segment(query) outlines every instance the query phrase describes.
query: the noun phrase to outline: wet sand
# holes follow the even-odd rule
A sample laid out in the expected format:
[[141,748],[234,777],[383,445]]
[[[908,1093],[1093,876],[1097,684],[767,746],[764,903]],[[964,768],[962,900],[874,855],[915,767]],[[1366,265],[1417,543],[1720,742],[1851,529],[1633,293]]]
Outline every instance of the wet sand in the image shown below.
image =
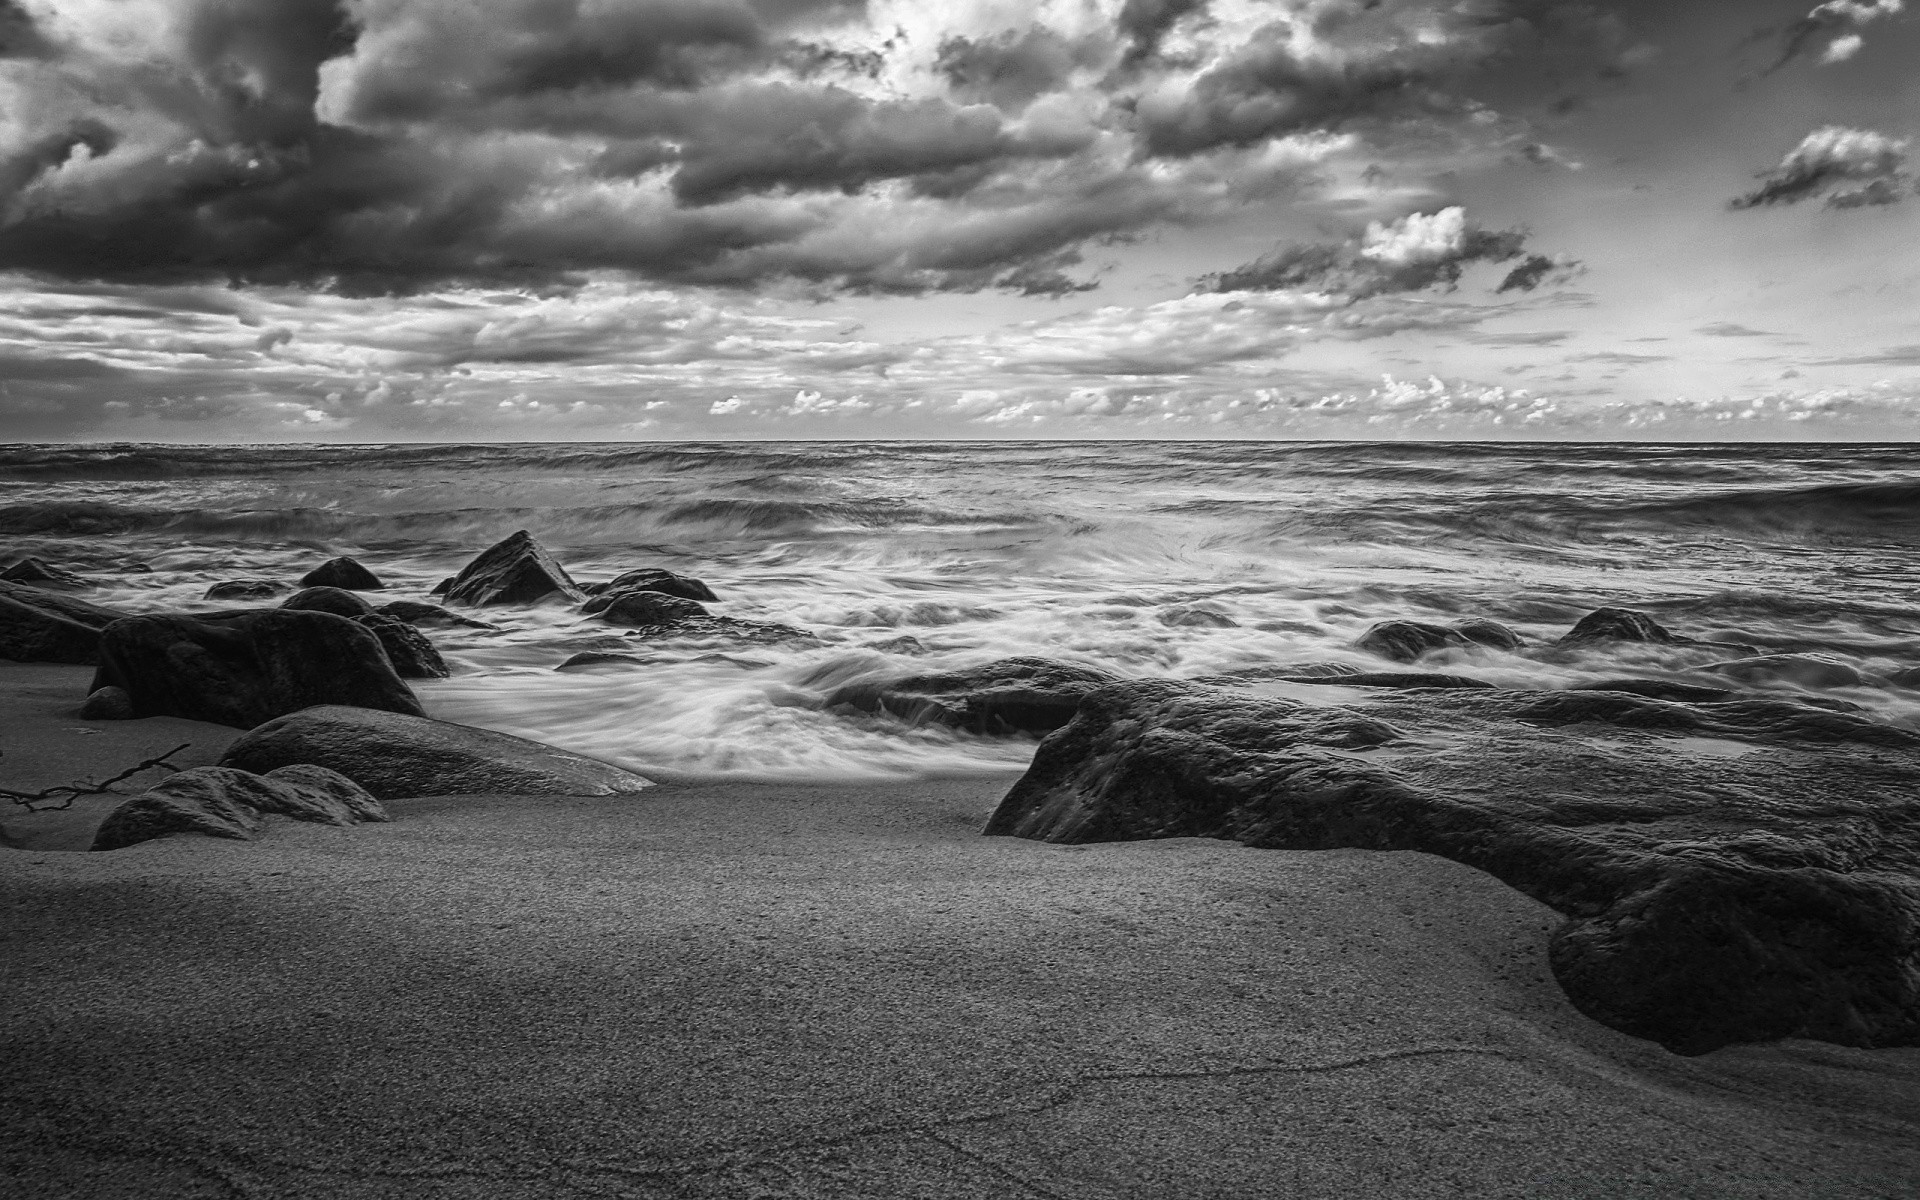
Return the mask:
[[[1258,851],[1202,840],[1062,848],[977,834],[1009,780],[852,786],[668,786],[625,799],[431,798],[394,802],[394,823],[343,830],[277,821],[252,844],[180,836],[107,854],[0,850],[0,1181],[20,1197],[330,1197],[767,1196],[958,1197],[1554,1196],[1907,1197],[1920,1188],[1920,1050],[1858,1051],[1799,1041],[1685,1059],[1596,1025],[1571,1009],[1547,973],[1543,946],[1555,914],[1482,874],[1423,854]],[[33,708],[53,730],[86,723],[47,713],[46,696],[13,686],[2,701],[5,782],[23,787],[20,713]],[[132,721],[62,736],[102,757],[190,739]],[[5,681],[67,670],[5,667]]]

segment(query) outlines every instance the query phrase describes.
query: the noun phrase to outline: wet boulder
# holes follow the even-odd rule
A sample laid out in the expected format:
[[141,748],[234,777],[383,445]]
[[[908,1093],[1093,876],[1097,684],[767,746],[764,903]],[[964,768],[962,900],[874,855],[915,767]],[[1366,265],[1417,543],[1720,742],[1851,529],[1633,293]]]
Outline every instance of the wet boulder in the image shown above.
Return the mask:
[[432,625],[490,630],[497,629],[496,625],[461,615],[437,605],[417,601],[397,600],[377,606],[375,612],[396,618],[413,625]]
[[554,668],[557,671],[583,670],[591,667],[617,665],[629,666],[646,664],[647,659],[634,655],[603,651],[584,651],[572,655]]
[[337,772],[310,766],[283,768],[264,775],[216,765],[183,770],[114,809],[98,827],[91,849],[98,851],[115,850],[179,832],[240,840],[253,839],[264,825],[263,814],[273,814],[301,821],[342,826],[388,819],[383,807],[359,785]]
[[170,615],[123,617],[101,631],[99,665],[90,691],[110,686],[126,691],[135,717],[169,715],[245,728],[315,704],[354,705],[396,713],[419,714],[419,702],[394,670],[375,633],[341,616],[310,610],[265,609],[197,617]]
[[302,588],[281,602],[280,609],[323,612],[351,619],[362,617],[374,611],[367,601],[348,590],[327,586]]
[[824,708],[846,712],[889,717],[915,725],[938,724],[982,734],[1046,733],[1069,722],[1082,698],[1094,689],[1117,682],[1119,677],[1098,669],[1033,657],[1016,657],[949,672],[921,674],[841,685],[825,696]]
[[1611,679],[1576,685],[1569,690],[1582,691],[1616,691],[1652,699],[1679,701],[1689,703],[1714,703],[1733,699],[1738,693],[1731,689],[1718,688],[1665,680],[1649,679]]
[[1393,620],[1374,624],[1355,641],[1355,647],[1395,662],[1413,662],[1427,654],[1439,650],[1464,647],[1473,644],[1464,635],[1448,627],[1424,622]]
[[1562,646],[1572,646],[1611,641],[1648,643],[1662,645],[1680,644],[1685,640],[1677,637],[1649,615],[1641,611],[1616,607],[1604,607],[1584,615],[1556,644]]
[[42,588],[82,589],[96,586],[92,581],[72,571],[48,563],[36,557],[28,556],[18,560],[0,572],[0,580]]
[[1706,664],[1696,669],[1750,684],[1785,682],[1808,688],[1859,687],[1865,682],[1859,670],[1849,664],[1824,655],[1798,654],[1772,654]]
[[604,592],[585,601],[580,610],[583,614],[598,615],[603,622],[631,627],[654,626],[669,626],[693,618],[709,616],[708,610],[701,604],[693,600],[658,591],[634,590]]
[[1178,628],[1237,628],[1240,624],[1233,617],[1215,607],[1202,603],[1170,606],[1159,611],[1155,617],[1161,624]]
[[350,777],[379,799],[435,795],[492,794],[558,796],[605,796],[635,794],[652,785],[648,780],[616,766],[544,744],[488,730],[411,715],[324,704],[280,717],[249,731],[230,746],[220,765],[261,772],[296,764],[320,765]]
[[386,586],[375,574],[352,557],[342,556],[328,560],[304,575],[299,582],[302,588],[324,587],[348,590],[382,590]]
[[81,719],[92,721],[106,721],[129,720],[135,717],[131,697],[124,689],[113,686],[104,686],[90,692],[79,708],[78,714]]
[[212,585],[204,595],[204,599],[211,601],[257,601],[270,600],[289,591],[288,585],[276,581],[253,579],[223,581]]
[[607,624],[627,627],[627,636],[653,640],[742,642],[764,644],[813,640],[813,635],[797,628],[780,624],[712,615],[699,602],[657,591],[606,592],[587,600],[581,610]]
[[375,634],[398,675],[404,679],[427,678],[444,678],[450,675],[450,669],[433,643],[409,623],[375,611],[350,618]]
[[1525,641],[1516,631],[1501,623],[1485,618],[1469,618],[1452,623],[1450,629],[1474,644],[1510,652],[1519,651],[1525,647]]
[[449,602],[478,606],[532,604],[553,596],[578,604],[585,596],[562,567],[524,530],[516,532],[477,556],[450,581],[444,594]]
[[713,601],[718,599],[709,586],[701,580],[659,568],[641,568],[628,571],[607,582],[590,586],[584,589],[588,596],[597,597],[605,594],[626,591],[653,591],[697,601]]
[[0,581],[0,657],[15,661],[90,664],[97,662],[100,630],[125,614],[51,591],[18,583]]
[[[1800,1037],[1866,1047],[1920,1045],[1920,735],[1860,718],[1773,700],[1692,706],[1616,692],[1390,691],[1338,708],[1158,680],[1123,683],[1088,692],[1071,722],[1042,741],[1030,768],[991,817],[987,833],[1073,843],[1201,836],[1266,848],[1412,850],[1440,855],[1487,872],[1564,915],[1547,948],[1552,971],[1574,1004],[1599,1022],[1690,1055],[1734,1043]],[[1703,755],[1702,737],[1733,748]]]

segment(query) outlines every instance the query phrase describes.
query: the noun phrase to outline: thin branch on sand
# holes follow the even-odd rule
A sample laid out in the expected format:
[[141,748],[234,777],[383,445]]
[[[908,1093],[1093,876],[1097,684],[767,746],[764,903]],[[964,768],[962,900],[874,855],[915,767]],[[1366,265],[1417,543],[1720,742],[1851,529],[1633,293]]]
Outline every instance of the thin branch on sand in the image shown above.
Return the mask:
[[32,793],[0,787],[0,795],[31,812],[59,811],[68,808],[79,796],[111,793],[114,785],[144,771],[156,768],[178,773],[182,768],[168,761],[173,756],[189,748],[192,743],[184,743],[162,754],[145,760],[106,780],[97,783],[89,780],[57,785]]

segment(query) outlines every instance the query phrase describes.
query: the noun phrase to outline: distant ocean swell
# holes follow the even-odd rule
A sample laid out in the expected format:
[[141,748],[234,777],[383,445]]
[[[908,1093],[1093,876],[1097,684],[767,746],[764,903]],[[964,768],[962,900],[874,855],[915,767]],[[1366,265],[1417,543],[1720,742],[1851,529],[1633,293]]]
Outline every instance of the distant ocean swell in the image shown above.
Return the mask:
[[[797,644],[743,645],[710,638],[641,643],[563,606],[486,610],[494,630],[433,630],[456,675],[420,689],[436,714],[542,738],[669,778],[862,778],[1017,770],[1032,745],[821,712],[828,684],[1035,654],[1135,675],[1224,676],[1313,661],[1379,667],[1353,640],[1376,620],[1493,617],[1542,647],[1602,603],[1643,608],[1692,636],[1840,657],[1875,679],[1920,662],[1920,453],[1907,446],[1493,446],[1168,443],[983,445],[751,444],[310,447],[0,446],[0,562],[29,552],[93,575],[92,600],[137,612],[197,608],[210,584],[229,578],[294,579],[325,556],[355,554],[389,581],[392,596],[419,596],[495,539],[526,527],[583,580],[651,564],[704,578],[720,596],[715,613],[795,625],[813,636]],[[1567,686],[1620,670],[1691,672],[1649,650],[1614,659],[1474,649],[1433,664],[1511,686]],[[1875,685],[1842,696],[1900,722],[1920,724],[1911,692]],[[571,653],[611,649],[637,660],[577,673],[553,670]]]

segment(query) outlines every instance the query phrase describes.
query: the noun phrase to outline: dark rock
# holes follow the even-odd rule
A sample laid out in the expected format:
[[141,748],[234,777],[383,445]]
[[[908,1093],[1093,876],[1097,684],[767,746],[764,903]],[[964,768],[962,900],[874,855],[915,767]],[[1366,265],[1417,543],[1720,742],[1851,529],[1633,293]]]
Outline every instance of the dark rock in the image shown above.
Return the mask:
[[604,651],[587,651],[574,654],[554,668],[558,672],[604,665],[645,665],[647,660],[638,656]]
[[719,599],[707,584],[700,580],[658,568],[641,568],[626,572],[605,583],[592,585],[584,589],[589,598],[609,593],[627,591],[653,591],[697,601],[714,601]]
[[491,731],[415,716],[325,704],[280,717],[248,732],[230,746],[221,765],[262,772],[293,764],[315,764],[343,773],[382,800],[413,796],[476,794],[599,796],[639,793],[650,782],[621,768],[547,745]]
[[1357,672],[1341,675],[1277,676],[1280,681],[1297,683],[1386,688],[1413,688],[1488,689],[1495,685],[1474,678],[1446,673],[1406,671],[1402,672]]
[[1858,687],[1865,682],[1859,671],[1849,664],[1821,655],[1795,654],[1774,654],[1707,664],[1695,669],[1726,676],[1744,683],[1786,682],[1810,688]]
[[1632,679],[1616,679],[1577,685],[1569,690],[1584,691],[1617,691],[1654,699],[1695,703],[1715,703],[1733,698],[1737,693],[1731,690],[1660,680]]
[[440,606],[417,601],[397,600],[376,607],[375,612],[394,617],[413,625],[438,625],[489,630],[498,629],[496,625],[457,614]]
[[399,618],[376,612],[370,612],[350,619],[374,632],[400,678],[445,678],[451,673],[442,656],[430,640],[411,625]]
[[375,574],[352,557],[340,556],[326,561],[303,576],[300,581],[302,588],[325,587],[347,590],[382,590],[386,586]]
[[855,683],[838,687],[825,698],[825,708],[892,717],[914,725],[941,724],[981,734],[1044,733],[1068,723],[1083,696],[1093,689],[1116,682],[1118,677],[1104,671],[1040,658],[1018,657],[953,672],[908,676],[884,681]]
[[22,584],[0,581],[0,656],[14,661],[90,664],[98,661],[99,631],[125,614],[42,589]]
[[388,819],[382,805],[357,784],[336,772],[312,766],[279,769],[265,776],[217,765],[181,771],[116,808],[98,828],[92,850],[114,850],[175,833],[193,833],[240,840],[251,839],[264,825],[261,814],[270,813],[301,821],[341,826]]
[[450,583],[444,595],[452,602],[479,606],[534,603],[554,595],[578,604],[585,596],[566,572],[525,530],[518,531],[473,559]]
[[395,672],[376,635],[350,620],[321,611],[268,609],[213,616],[136,616],[113,621],[100,635],[100,665],[91,688],[120,687],[129,694],[135,716],[171,715],[245,728],[315,704],[355,705],[397,713],[419,714],[419,702]]
[[1467,618],[1453,623],[1450,628],[1469,641],[1479,645],[1510,652],[1521,650],[1525,647],[1525,641],[1516,631],[1498,622],[1483,618]]
[[270,599],[288,591],[288,585],[274,581],[254,579],[225,581],[212,585],[205,594],[204,600],[263,600]]
[[21,559],[0,571],[0,580],[44,588],[88,588],[96,586],[92,581],[71,571],[47,563],[36,557],[29,556]]
[[817,643],[818,639],[807,631],[786,625],[721,616],[692,617],[672,624],[643,626],[627,630],[624,636],[650,640],[743,642],[753,644],[770,644],[804,642]]
[[902,635],[869,645],[866,649],[882,653],[910,656],[917,656],[927,653],[927,648],[918,638],[911,635]]
[[328,586],[302,588],[280,604],[281,609],[324,612],[351,619],[369,614],[375,611],[367,601],[350,591]]
[[451,577],[442,580],[431,589],[428,594],[435,596],[445,596],[451,588],[455,580]]
[[696,601],[657,591],[637,590],[633,591],[606,592],[587,600],[579,610],[585,614],[597,614],[606,623],[637,627],[656,625],[672,625],[693,617],[709,616],[707,609]]
[[1920,688],[1920,667],[1913,667],[1900,670],[1886,677],[1891,684],[1905,688]]
[[1640,642],[1665,645],[1678,644],[1682,642],[1645,612],[1617,607],[1603,607],[1584,616],[1555,644],[1564,646],[1606,641]]
[[1472,644],[1464,635],[1444,626],[1414,621],[1394,620],[1374,624],[1354,642],[1357,648],[1397,662],[1412,662],[1428,653],[1442,649],[1463,647]]
[[1229,615],[1201,605],[1178,605],[1162,609],[1155,617],[1162,624],[1172,627],[1224,628],[1237,628],[1240,624]]
[[728,640],[763,644],[814,640],[811,634],[791,626],[710,615],[701,603],[656,591],[605,592],[584,602],[581,612],[592,614],[605,623],[630,627],[628,635],[653,640]]
[[130,695],[122,688],[107,685],[90,692],[80,707],[78,714],[82,720],[104,721],[130,720],[135,716]]
[[[1688,1054],[1729,1044],[1800,1036],[1865,1047],[1920,1044],[1920,735],[1830,712],[1765,700],[1691,707],[1614,692],[1441,691],[1386,693],[1354,707],[1323,707],[1163,681],[1136,681],[1090,691],[1072,722],[1041,742],[1031,767],[993,814],[986,831],[1069,843],[1205,835],[1268,848],[1422,850],[1484,870],[1568,917],[1548,945],[1550,967],[1576,1006],[1600,1022]],[[1701,735],[1745,743],[1743,753],[1705,756],[1693,748]],[[1376,746],[1392,747],[1391,758],[1369,758]]]

